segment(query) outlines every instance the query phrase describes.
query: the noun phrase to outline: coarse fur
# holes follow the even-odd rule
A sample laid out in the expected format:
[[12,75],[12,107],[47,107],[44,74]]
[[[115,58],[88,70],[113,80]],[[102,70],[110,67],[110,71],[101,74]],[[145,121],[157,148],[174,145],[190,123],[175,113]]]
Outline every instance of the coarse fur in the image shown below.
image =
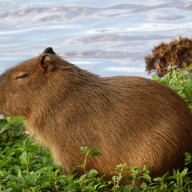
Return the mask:
[[[184,152],[192,152],[192,115],[185,102],[180,96],[168,87],[155,81],[140,77],[129,76],[103,77],[99,77],[63,60],[55,54],[45,52],[39,56],[20,63],[1,75],[0,80],[0,113],[11,116],[24,116],[26,119],[26,128],[51,150],[54,161],[62,166],[65,173],[69,172],[73,167],[83,163],[84,157],[80,153],[80,147],[85,146],[92,147],[99,144],[98,150],[103,156],[91,158],[87,161],[87,169],[94,168],[101,172],[108,174],[115,169],[116,165],[123,163],[127,163],[127,167],[143,167],[143,165],[147,165],[152,177],[160,176],[168,171],[171,173],[173,169],[183,169]],[[83,174],[83,170],[79,169],[76,173],[79,175]]]

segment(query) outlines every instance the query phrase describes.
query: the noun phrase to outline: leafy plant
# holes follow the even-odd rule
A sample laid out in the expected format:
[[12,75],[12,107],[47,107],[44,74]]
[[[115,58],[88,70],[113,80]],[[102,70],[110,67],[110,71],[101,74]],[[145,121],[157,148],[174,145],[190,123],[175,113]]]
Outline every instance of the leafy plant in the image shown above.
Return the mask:
[[170,66],[168,68],[168,73],[162,78],[161,78],[154,74],[152,75],[152,79],[162,83],[168,86],[174,90],[176,92],[187,102],[190,109],[192,110],[192,72],[191,74],[192,67],[192,63],[188,68],[177,71],[174,67]]
[[60,189],[64,189],[63,184],[64,177],[61,173],[61,168],[53,164],[50,155],[49,151],[40,144],[34,143],[32,139],[27,136],[28,134],[24,129],[23,123],[24,119],[19,117],[20,118],[13,118],[9,117],[6,119],[1,119],[0,122],[1,129],[0,134],[0,191],[9,192],[13,191],[18,192],[24,191],[25,192],[32,191],[30,192],[43,191],[59,191]]

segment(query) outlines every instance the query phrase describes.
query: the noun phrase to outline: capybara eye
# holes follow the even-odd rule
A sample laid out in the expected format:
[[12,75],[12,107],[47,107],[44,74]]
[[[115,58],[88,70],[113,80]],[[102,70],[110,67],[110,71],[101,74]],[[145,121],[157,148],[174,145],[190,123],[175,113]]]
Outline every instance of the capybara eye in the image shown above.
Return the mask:
[[15,80],[24,78],[28,76],[28,74],[23,74],[25,75],[17,76],[15,79]]

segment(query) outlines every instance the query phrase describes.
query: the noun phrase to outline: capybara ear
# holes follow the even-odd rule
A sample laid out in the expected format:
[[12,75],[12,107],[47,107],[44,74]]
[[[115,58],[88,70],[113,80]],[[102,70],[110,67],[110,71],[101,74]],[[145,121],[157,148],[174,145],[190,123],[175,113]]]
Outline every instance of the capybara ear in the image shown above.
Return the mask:
[[55,55],[57,54],[53,51],[52,47],[47,47],[43,52],[43,54],[48,54]]
[[51,60],[50,55],[42,55],[40,59],[40,66],[45,70],[43,71],[48,72],[52,71],[53,67],[53,62]]

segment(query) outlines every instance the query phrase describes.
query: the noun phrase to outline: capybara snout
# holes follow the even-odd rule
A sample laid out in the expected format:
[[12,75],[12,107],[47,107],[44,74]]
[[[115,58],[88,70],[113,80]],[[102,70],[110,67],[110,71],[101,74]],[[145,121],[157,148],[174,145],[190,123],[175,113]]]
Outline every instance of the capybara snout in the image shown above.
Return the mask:
[[[40,55],[34,58],[22,62],[5,72],[0,78],[0,112],[6,115],[15,116],[24,116],[26,119],[26,128],[51,150],[55,163],[60,164],[64,168],[65,172],[69,172],[73,167],[83,163],[84,159],[79,150],[83,146],[92,147],[99,144],[98,149],[102,155],[98,157],[89,159],[87,163],[87,169],[94,168],[101,172],[109,174],[118,164],[127,163],[127,167],[143,167],[143,165],[147,165],[152,177],[160,176],[166,172],[183,168],[184,152],[192,152],[192,115],[185,101],[176,93],[168,87],[152,80],[133,76],[100,77],[76,66],[62,59],[49,47]],[[76,173],[81,174],[81,169]]]

